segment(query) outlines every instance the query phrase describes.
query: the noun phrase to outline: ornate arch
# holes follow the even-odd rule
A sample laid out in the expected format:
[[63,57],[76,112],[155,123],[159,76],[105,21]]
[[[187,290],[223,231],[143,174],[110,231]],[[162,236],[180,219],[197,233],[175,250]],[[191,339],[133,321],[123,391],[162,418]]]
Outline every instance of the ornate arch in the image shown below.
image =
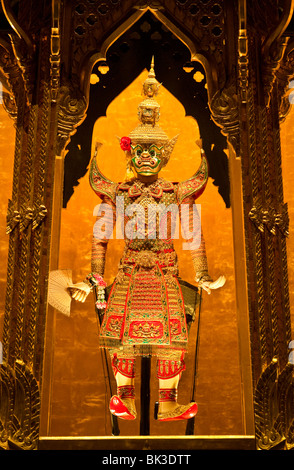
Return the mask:
[[[61,100],[59,126],[59,134],[64,141],[65,133],[66,108],[69,110],[69,119],[72,130],[67,133],[71,134],[79,123],[81,123],[87,110],[89,99],[90,76],[95,63],[106,60],[107,52],[111,45],[146,13],[150,12],[181,41],[185,44],[191,55],[191,62],[198,61],[203,65],[207,78],[209,104],[212,110],[212,115],[216,122],[221,125],[219,117],[224,111],[223,100],[219,100],[220,92],[228,86],[228,78],[223,58],[225,50],[223,42],[223,37],[225,24],[224,19],[223,2],[218,3],[219,10],[215,10],[215,14],[211,21],[206,14],[191,1],[185,2],[181,7],[181,2],[177,2],[177,17],[173,16],[174,10],[168,1],[158,3],[150,1],[145,3],[129,2],[129,8],[116,14],[116,20],[106,33],[100,37],[98,28],[95,28],[96,18],[91,9],[91,2],[74,2],[70,14],[74,12],[72,16],[63,18],[63,22],[73,21],[73,34],[85,39],[84,43],[75,38],[71,47],[75,50],[70,72],[71,78],[69,83],[66,71],[61,76]],[[115,4],[109,1],[103,5],[106,13],[112,13],[115,9]],[[90,45],[85,52],[82,45],[86,43]],[[76,120],[73,124],[73,113],[76,109]],[[205,22],[209,19],[211,24],[209,29]],[[210,36],[212,30],[216,33],[212,35],[213,41]],[[227,109],[231,112],[232,102]],[[90,34],[94,36],[90,39],[86,39]],[[195,22],[198,26],[195,35]],[[230,97],[235,95],[230,92]],[[78,15],[78,20],[74,17]]]
[[88,102],[89,96],[89,91],[90,75],[95,64],[99,61],[106,61],[107,52],[110,46],[147,12],[149,11],[179,39],[180,39],[190,52],[191,58],[191,62],[196,61],[200,62],[203,66],[207,77],[209,102],[213,96],[219,89],[220,75],[215,59],[210,51],[206,51],[202,50],[200,41],[195,38],[191,39],[186,33],[185,28],[180,28],[172,21],[166,17],[162,10],[157,7],[147,6],[147,7],[137,10],[126,19],[112,32],[103,40],[100,51],[89,51],[83,62],[80,72],[80,87]]
[[[96,62],[92,69],[99,79],[98,83],[90,87],[86,117],[80,125],[68,144],[64,165],[64,207],[65,207],[79,181],[86,173],[91,155],[91,141],[94,122],[106,113],[106,108],[113,99],[127,87],[144,68],[148,68],[148,62],[151,58],[151,49],[155,55],[156,73],[159,79],[172,94],[182,102],[187,114],[195,118],[198,122],[210,168],[210,175],[227,207],[230,207],[230,190],[227,157],[223,149],[227,146],[226,138],[221,134],[220,129],[211,118],[211,112],[209,108],[206,73],[201,63],[197,60],[192,61],[190,49],[147,9],[139,19],[112,44],[104,55],[106,60]],[[100,73],[98,64],[106,62],[110,69],[106,75]],[[198,83],[193,78],[196,71],[200,71],[204,79]],[[120,80],[115,80],[118,75]],[[165,66],[163,67],[163,57]]]

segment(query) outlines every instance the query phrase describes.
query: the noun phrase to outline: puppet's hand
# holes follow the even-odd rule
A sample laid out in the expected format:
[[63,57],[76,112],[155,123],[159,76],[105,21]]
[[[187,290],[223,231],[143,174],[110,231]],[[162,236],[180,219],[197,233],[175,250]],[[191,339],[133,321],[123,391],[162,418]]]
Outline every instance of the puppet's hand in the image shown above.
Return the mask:
[[221,275],[216,281],[209,280],[205,280],[205,278],[204,278],[199,281],[198,282],[198,287],[201,288],[203,288],[209,295],[211,292],[211,290],[213,290],[217,289],[221,287],[225,284],[226,280],[225,276]]
[[72,298],[78,301],[83,302],[85,301],[87,297],[91,290],[90,286],[87,284],[83,282],[79,282],[81,283],[74,284],[68,288]]

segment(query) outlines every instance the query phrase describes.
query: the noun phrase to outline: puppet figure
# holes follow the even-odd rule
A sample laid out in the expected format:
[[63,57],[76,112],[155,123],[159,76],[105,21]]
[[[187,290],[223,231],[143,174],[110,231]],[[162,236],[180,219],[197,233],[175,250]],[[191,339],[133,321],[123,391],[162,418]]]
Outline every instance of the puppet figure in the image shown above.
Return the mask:
[[[135,390],[136,360],[140,356],[155,356],[157,363],[157,376],[159,383],[159,405],[157,418],[160,422],[191,418],[197,414],[197,404],[193,402],[184,405],[178,404],[177,398],[179,381],[185,368],[184,358],[188,345],[187,313],[189,306],[185,300],[179,277],[177,257],[173,243],[176,226],[175,220],[178,215],[191,253],[197,287],[208,291],[222,286],[225,281],[223,275],[214,283],[208,273],[206,252],[195,201],[204,190],[208,179],[208,167],[206,158],[199,141],[202,157],[200,166],[195,175],[183,182],[173,183],[159,177],[159,172],[168,162],[177,138],[170,139],[159,126],[160,107],[155,98],[161,86],[155,78],[153,59],[150,72],[143,86],[144,99],[138,106],[139,125],[127,136],[119,140],[127,160],[127,176],[123,183],[115,183],[103,176],[94,157],[90,169],[90,184],[102,201],[94,230],[92,250],[92,270],[83,283],[75,284],[71,290],[73,299],[83,301],[94,286],[102,290],[102,298],[98,298],[98,307],[105,309],[99,337],[101,347],[109,351],[117,386],[117,394],[110,399],[110,411],[119,418],[136,419]],[[125,247],[106,305],[103,298],[105,256],[114,223],[118,224],[119,217],[125,241]]]

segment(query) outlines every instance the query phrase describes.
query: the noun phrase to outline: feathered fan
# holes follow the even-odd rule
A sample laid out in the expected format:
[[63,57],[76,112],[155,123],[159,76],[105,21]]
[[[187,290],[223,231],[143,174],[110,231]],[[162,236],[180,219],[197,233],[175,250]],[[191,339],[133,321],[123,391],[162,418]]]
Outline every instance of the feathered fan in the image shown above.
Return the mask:
[[48,298],[48,303],[53,307],[65,315],[70,317],[70,313],[71,301],[72,299],[69,290],[69,288],[73,286],[72,277],[72,270],[56,270],[49,273]]

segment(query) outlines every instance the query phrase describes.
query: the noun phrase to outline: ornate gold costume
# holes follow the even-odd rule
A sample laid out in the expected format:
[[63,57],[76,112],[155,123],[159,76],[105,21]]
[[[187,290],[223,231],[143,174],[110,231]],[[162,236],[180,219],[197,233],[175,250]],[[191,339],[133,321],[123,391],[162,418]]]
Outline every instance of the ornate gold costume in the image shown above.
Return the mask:
[[[104,210],[103,220],[106,226],[104,239],[93,237],[92,270],[103,277],[107,244],[113,223],[116,219],[117,213],[116,200],[123,200],[123,234],[135,215],[126,215],[133,203],[143,210],[143,229],[136,228],[136,237],[125,237],[125,249],[119,265],[118,272],[110,292],[100,333],[100,345],[115,350],[126,356],[153,354],[160,356],[167,356],[172,348],[174,354],[179,357],[187,350],[188,332],[185,314],[185,304],[179,278],[177,256],[173,246],[174,231],[173,214],[166,212],[171,208],[176,208],[181,217],[182,206],[188,208],[185,218],[180,217],[185,233],[192,233],[194,201],[204,191],[208,177],[208,167],[205,155],[202,150],[202,159],[200,167],[194,176],[184,182],[172,183],[161,178],[145,182],[135,177],[122,183],[115,183],[104,177],[100,171],[95,156],[92,161],[90,171],[90,184],[103,203],[108,205],[112,215],[108,220]],[[152,65],[148,78],[142,87],[146,98],[139,106],[138,116],[141,122],[124,141],[128,163],[139,146],[147,145],[163,151],[163,166],[167,163],[177,137],[170,140],[157,123],[159,118],[159,106],[154,97],[159,88]],[[209,280],[204,241],[202,236],[198,247],[190,249],[197,280],[205,278]],[[165,223],[167,233],[161,236],[160,230]],[[164,218],[159,215],[163,209]],[[201,231],[200,222],[197,231]]]

